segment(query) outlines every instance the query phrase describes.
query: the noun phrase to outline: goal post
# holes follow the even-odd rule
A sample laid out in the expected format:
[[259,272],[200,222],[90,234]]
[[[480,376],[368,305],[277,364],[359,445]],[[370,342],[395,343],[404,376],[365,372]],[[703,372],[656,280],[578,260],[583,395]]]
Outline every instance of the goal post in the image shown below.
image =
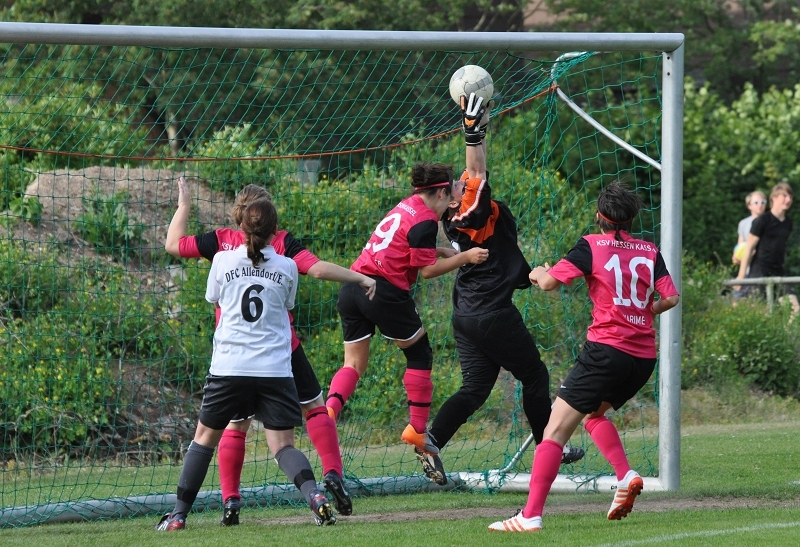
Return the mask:
[[[201,307],[207,264],[170,261],[162,247],[177,195],[172,179],[182,174],[192,179],[194,229],[207,230],[224,225],[234,192],[249,182],[268,185],[278,206],[282,225],[323,259],[349,266],[380,216],[406,192],[408,165],[423,158],[463,165],[463,146],[446,85],[455,63],[489,65],[500,94],[493,115],[488,157],[496,198],[507,202],[520,223],[521,245],[529,260],[561,257],[591,225],[594,191],[612,179],[632,180],[648,198],[639,231],[657,241],[678,291],[681,287],[684,35],[675,33],[492,33],[284,30],[0,23],[6,75],[1,76],[0,149],[6,212],[1,220],[0,297],[13,305],[0,326],[0,359],[15,359],[0,383],[0,500],[0,527],[156,513],[172,506],[182,452],[198,412],[202,373],[208,366],[213,315]],[[394,348],[381,346],[339,424],[347,482],[356,495],[442,489],[421,479],[414,461],[397,441],[404,400],[396,372],[402,360]],[[516,383],[502,377],[487,406],[464,426],[464,436],[443,452],[451,487],[487,491],[528,491],[531,445]],[[657,471],[644,478],[648,492],[680,488],[680,415],[681,307],[659,318],[657,375],[641,408],[620,423],[633,423],[638,458],[649,463],[657,450]],[[589,320],[579,287],[564,290],[558,299],[525,293],[515,299],[555,375],[568,370]],[[296,324],[325,391],[342,355],[334,286],[302,278]],[[460,374],[449,325],[451,277],[421,284],[415,293],[432,340],[438,377],[433,412],[459,386]],[[291,503],[300,499],[267,457],[265,442],[251,430],[243,490],[248,505]],[[607,470],[587,463],[558,476],[552,492],[610,491],[614,483]],[[209,510],[220,506],[214,464],[198,505]],[[657,409],[657,435],[643,430],[649,405]],[[297,444],[316,463],[309,441],[301,434]],[[144,468],[154,478],[146,485],[134,477]],[[42,250],[50,244],[60,252],[56,258]],[[619,55],[603,65],[602,55]]]

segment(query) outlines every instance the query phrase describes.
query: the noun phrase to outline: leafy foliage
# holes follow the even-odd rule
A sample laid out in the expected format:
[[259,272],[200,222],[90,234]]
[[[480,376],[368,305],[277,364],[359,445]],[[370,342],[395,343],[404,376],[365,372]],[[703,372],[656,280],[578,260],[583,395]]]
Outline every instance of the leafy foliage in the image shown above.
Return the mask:
[[19,217],[24,220],[33,224],[39,224],[44,205],[34,196],[25,196],[14,199],[9,204],[10,212],[14,215]]
[[84,199],[84,208],[85,212],[77,217],[73,224],[75,230],[79,232],[82,238],[94,244],[100,252],[113,255],[123,260],[140,252],[144,226],[131,221],[127,212],[127,193],[123,191],[110,196],[103,196],[96,192],[93,199]]
[[85,328],[72,322],[68,317],[51,311],[38,316],[29,322],[15,321],[0,328],[0,358],[5,363],[0,378],[0,390],[3,394],[0,406],[0,432],[4,439],[4,450],[50,447],[52,456],[68,451],[71,444],[82,445],[92,427],[96,428],[108,422],[104,399],[112,394],[112,385],[108,381],[107,363],[97,355],[102,352]]
[[684,287],[684,305],[685,313],[684,336],[686,350],[682,366],[682,387],[719,386],[729,384],[744,384],[768,392],[784,396],[800,394],[800,372],[797,367],[800,350],[796,323],[789,320],[790,309],[783,307],[770,315],[763,301],[747,299],[738,302],[733,307],[730,300],[721,296],[721,280],[727,277],[725,269],[689,260]]
[[0,208],[7,208],[11,202],[21,197],[26,187],[34,179],[34,174],[25,170],[25,158],[20,154],[16,154],[9,151],[2,150],[0,153]]
[[562,14],[554,26],[561,30],[603,32],[680,32],[685,34],[686,73],[710,83],[712,89],[726,100],[733,100],[749,81],[759,92],[765,92],[772,86],[791,87],[797,83],[797,52],[790,47],[797,42],[799,16],[794,0],[750,0],[734,3],[723,0],[655,2],[645,0],[611,3],[600,0],[545,0],[553,13]]
[[64,300],[68,284],[68,269],[56,259],[58,252],[53,252],[55,243],[51,249],[16,241],[3,240],[0,244],[0,298],[4,314],[13,317],[26,317],[48,311]]
[[[748,214],[744,204],[744,196],[756,189],[769,190],[777,181],[788,180],[797,190],[800,179],[800,154],[795,143],[800,129],[800,85],[791,90],[773,89],[760,95],[749,85],[741,97],[728,106],[705,85],[698,89],[688,80],[685,90],[684,157],[684,247],[702,260],[710,260],[717,256],[721,262],[727,264],[736,240],[736,227],[739,220]],[[789,240],[794,253],[786,264],[789,275],[796,275],[800,268],[795,240]],[[799,219],[796,206],[787,213],[790,218]],[[713,127],[713,135],[708,132]]]

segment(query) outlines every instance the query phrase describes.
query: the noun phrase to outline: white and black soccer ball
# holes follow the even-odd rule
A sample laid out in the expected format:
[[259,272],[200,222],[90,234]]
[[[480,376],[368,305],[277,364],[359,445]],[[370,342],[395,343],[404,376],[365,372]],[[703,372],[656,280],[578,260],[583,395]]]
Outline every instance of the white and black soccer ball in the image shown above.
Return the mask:
[[458,104],[460,103],[460,96],[464,95],[468,98],[472,92],[484,99],[484,103],[490,100],[494,93],[494,88],[493,81],[489,73],[481,67],[476,65],[465,65],[457,70],[451,77],[449,85],[449,90],[451,98]]

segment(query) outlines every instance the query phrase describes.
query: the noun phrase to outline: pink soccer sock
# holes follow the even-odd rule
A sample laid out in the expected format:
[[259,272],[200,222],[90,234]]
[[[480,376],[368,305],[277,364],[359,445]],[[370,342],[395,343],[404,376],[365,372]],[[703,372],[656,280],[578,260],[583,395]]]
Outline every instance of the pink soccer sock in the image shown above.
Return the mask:
[[631,468],[628,461],[625,451],[617,430],[613,423],[608,420],[605,416],[599,416],[586,421],[584,426],[601,453],[609,462],[612,466],[614,470],[618,480],[622,480]]
[[410,418],[410,423],[419,434],[425,431],[430,412],[430,407],[432,398],[433,386],[431,379],[431,370],[406,369],[403,380],[408,399]]
[[337,472],[340,477],[343,477],[343,467],[339,444],[338,434],[334,420],[328,414],[325,406],[320,406],[309,411],[306,415],[306,426],[310,441],[315,448],[319,456],[323,470],[323,474],[333,471]]
[[333,409],[336,416],[338,416],[344,404],[353,393],[360,377],[358,372],[352,367],[345,366],[338,370],[332,379],[328,395],[326,402],[326,406]]
[[239,431],[229,429],[225,429],[218,446],[217,455],[223,502],[232,497],[241,499],[239,488],[240,488],[241,475],[245,456],[245,445],[246,433]]
[[542,516],[543,509],[552,484],[557,476],[561,461],[563,447],[554,441],[546,439],[536,446],[533,462],[527,503],[522,513],[523,517],[530,518],[537,516]]

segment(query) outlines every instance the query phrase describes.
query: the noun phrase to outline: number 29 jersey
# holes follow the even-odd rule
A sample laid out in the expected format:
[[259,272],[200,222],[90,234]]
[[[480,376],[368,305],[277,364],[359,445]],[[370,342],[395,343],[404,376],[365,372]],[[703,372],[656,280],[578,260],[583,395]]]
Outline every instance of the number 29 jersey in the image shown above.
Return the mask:
[[631,237],[627,232],[619,231],[622,241],[616,240],[613,233],[588,235],[581,238],[565,257],[548,271],[551,276],[568,285],[576,278],[585,276],[589,295],[594,305],[592,312],[593,321],[587,331],[587,340],[605,344],[636,357],[656,358],[655,333],[652,325],[653,319],[652,306],[654,290],[663,298],[679,295],[661,255],[655,244]]
[[419,195],[413,195],[401,202],[391,210],[377,226],[358,259],[351,265],[351,270],[370,276],[383,277],[395,286],[408,292],[415,282],[420,268],[437,263],[436,246],[438,231],[438,219],[435,212],[427,206]]
[[209,373],[220,376],[291,377],[291,331],[288,310],[293,308],[297,291],[298,269],[296,263],[287,257],[277,254],[272,246],[265,247],[262,252],[266,259],[255,268],[247,255],[247,247],[241,246],[234,250],[220,252],[214,255],[207,283],[206,300],[221,307],[221,319],[214,334],[214,347]]

